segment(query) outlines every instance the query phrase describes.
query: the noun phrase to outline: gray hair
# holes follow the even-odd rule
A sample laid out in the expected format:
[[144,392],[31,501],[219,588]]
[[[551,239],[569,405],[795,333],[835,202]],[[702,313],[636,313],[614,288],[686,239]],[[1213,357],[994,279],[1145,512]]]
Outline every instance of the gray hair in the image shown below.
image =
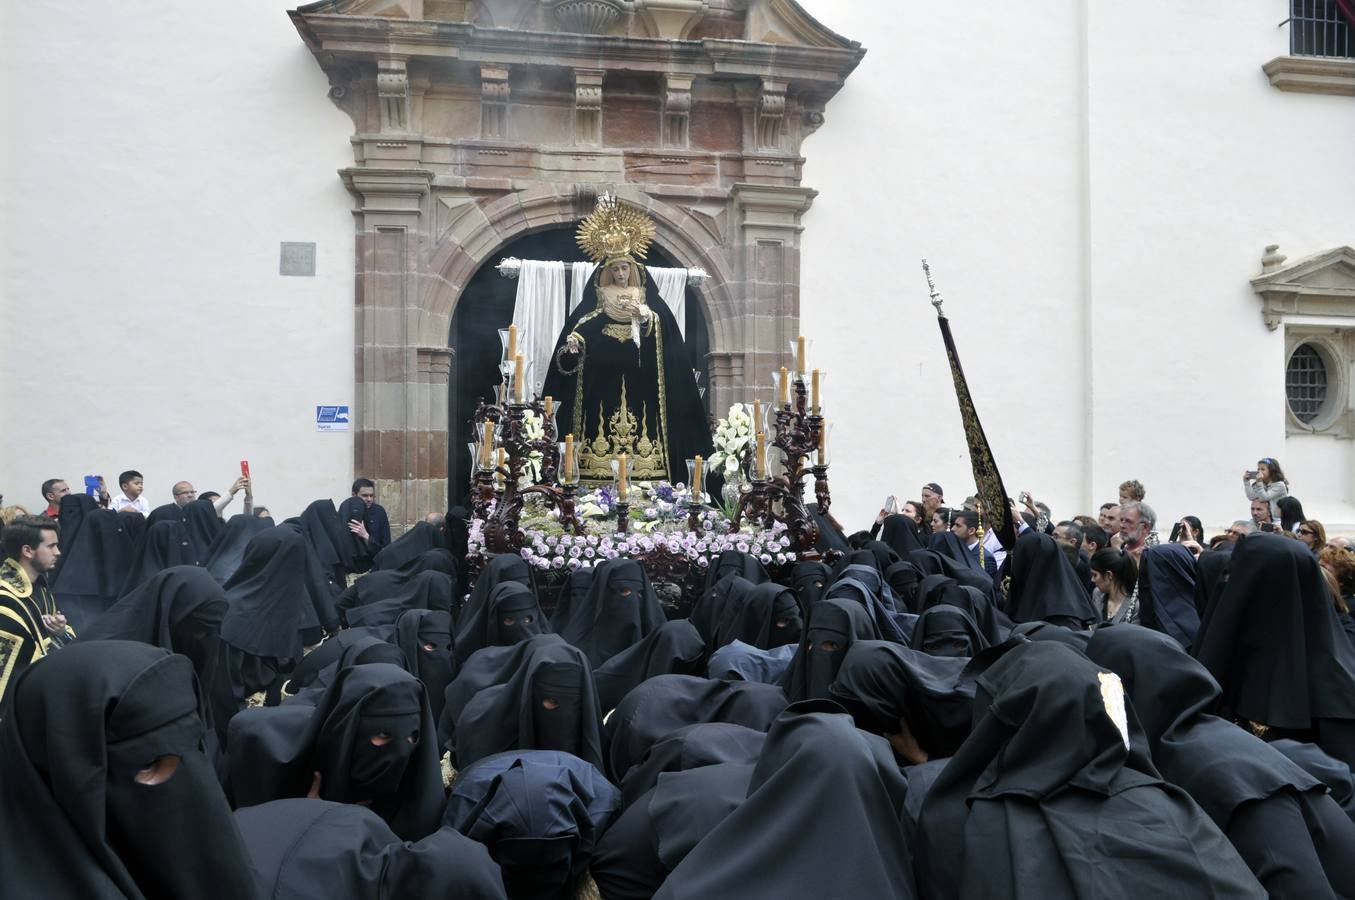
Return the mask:
[[1121,515],[1131,511],[1136,511],[1141,522],[1146,524],[1150,531],[1156,526],[1157,518],[1155,511],[1143,501],[1130,501],[1121,505],[1120,509]]
[[1236,528],[1245,529],[1246,533],[1254,533],[1257,529],[1256,523],[1250,519],[1240,519],[1233,522],[1232,528]]

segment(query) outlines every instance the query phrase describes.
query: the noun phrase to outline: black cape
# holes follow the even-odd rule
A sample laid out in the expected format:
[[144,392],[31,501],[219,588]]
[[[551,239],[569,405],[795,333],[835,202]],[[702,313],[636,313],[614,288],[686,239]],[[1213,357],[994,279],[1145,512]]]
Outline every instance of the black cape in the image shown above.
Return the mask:
[[[858,602],[843,598],[828,598],[810,606],[801,641],[781,683],[788,698],[794,701],[828,697],[828,690],[851,646],[859,640],[882,640],[879,629],[865,608]],[[826,650],[824,642],[831,642],[836,648]]]
[[459,774],[445,811],[443,822],[486,846],[501,867],[506,888],[516,900],[547,900],[574,896],[576,887],[587,871],[596,844],[620,810],[621,794],[595,767],[570,754],[547,750],[527,750],[502,753],[482,759]]
[[611,657],[632,646],[667,621],[644,568],[634,560],[618,557],[597,565],[584,598],[572,601],[568,624],[559,632],[564,639],[584,652],[595,669]]
[[649,678],[665,674],[699,675],[703,673],[706,656],[705,642],[686,618],[664,623],[630,647],[614,655],[594,670],[594,679],[600,705],[604,713],[614,708],[627,693]]
[[123,597],[143,584],[156,573],[173,566],[193,565],[193,554],[186,527],[178,520],[166,520],[149,525],[141,537],[119,595]]
[[243,561],[246,547],[255,534],[274,526],[273,519],[251,515],[240,514],[231,517],[216,536],[208,550],[206,564],[207,571],[220,583],[225,583]]
[[765,731],[729,722],[705,722],[679,728],[655,742],[648,750],[639,763],[633,766],[622,781],[621,789],[624,803],[629,805],[654,788],[662,774],[727,763],[755,763],[760,754],[766,738]]
[[704,722],[728,722],[764,731],[787,704],[786,696],[779,687],[745,682],[726,682],[685,675],[663,675],[649,679],[628,694],[609,716],[606,729],[608,771],[615,782],[623,779],[633,766],[640,763],[655,743],[683,727]]
[[[256,898],[245,849],[203,747],[204,730],[190,661],[161,648],[125,641],[97,641],[72,645],[24,671],[17,680],[11,712],[0,725],[0,821],[7,822],[0,845],[0,871],[5,873],[7,897],[93,898],[226,897]],[[181,758],[173,777],[154,787],[134,783],[133,776],[152,759],[171,754]]]
[[455,897],[459,900],[507,900],[499,868],[485,847],[444,826],[416,843],[403,841],[375,812],[357,805],[310,799],[283,799],[235,811],[234,816],[248,850],[253,875],[262,897],[295,900],[302,898],[354,898]]
[[553,632],[553,628],[542,610],[536,592],[519,582],[510,580],[503,582],[491,590],[484,602],[467,608],[458,623],[453,648],[454,665],[459,668],[473,653],[486,647],[510,646],[535,635]]
[[[341,802],[370,801],[371,807],[405,840],[417,840],[437,830],[442,804],[442,777],[432,718],[422,686],[414,676],[395,665],[376,663],[343,668],[315,706],[289,705],[244,710],[231,721],[227,745],[228,786],[237,808],[290,797],[306,797],[316,772],[320,773],[319,798]],[[368,739],[378,726],[389,729],[393,739],[380,750],[397,756],[399,762],[387,758],[380,763],[399,778],[373,798],[363,787],[359,766],[372,751]],[[411,746],[406,742],[411,726],[417,741]]]
[[1098,621],[1100,617],[1072,565],[1054,540],[1047,535],[1031,530],[1020,535],[1012,552],[1004,564],[1009,567],[1010,581],[1007,603],[1007,612],[1012,621],[1017,623],[1040,620],[1076,627],[1084,627]]
[[841,708],[822,700],[790,706],[773,724],[749,782],[746,799],[683,858],[655,895],[656,900],[684,900],[688,898],[780,900],[787,897],[856,898],[909,898],[915,896],[907,851],[899,824],[907,787],[886,741],[855,728],[849,716],[824,710]]
[[1199,626],[1199,615],[1195,605],[1197,564],[1193,555],[1181,544],[1168,543],[1146,548],[1140,560],[1138,586],[1141,624],[1171,636],[1188,652],[1192,649]]

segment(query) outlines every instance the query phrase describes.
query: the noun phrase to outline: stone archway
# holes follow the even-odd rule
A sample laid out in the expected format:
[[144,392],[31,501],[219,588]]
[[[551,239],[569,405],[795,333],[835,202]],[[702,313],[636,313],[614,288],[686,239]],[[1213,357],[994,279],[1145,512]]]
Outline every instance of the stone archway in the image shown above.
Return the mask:
[[449,326],[462,290],[498,249],[526,233],[575,222],[605,190],[646,210],[656,222],[659,242],[684,266],[705,269],[710,276],[696,291],[710,330],[711,408],[770,393],[770,372],[787,361],[787,342],[798,333],[800,220],[816,193],[801,184],[801,142],[823,123],[823,109],[864,55],[859,45],[827,30],[791,0],[733,0],[724,4],[690,3],[676,16],[672,2],[597,0],[617,15],[583,20],[567,15],[568,4],[530,0],[323,0],[288,13],[331,81],[331,99],[353,118],[355,165],[340,173],[356,200],[355,470],[378,481],[380,498],[398,524],[407,524],[447,503]]

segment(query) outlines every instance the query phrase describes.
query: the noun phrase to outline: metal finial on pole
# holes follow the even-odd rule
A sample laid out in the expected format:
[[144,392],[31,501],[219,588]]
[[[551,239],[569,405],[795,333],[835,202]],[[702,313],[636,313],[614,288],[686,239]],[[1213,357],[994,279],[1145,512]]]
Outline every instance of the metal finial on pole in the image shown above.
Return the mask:
[[942,307],[944,300],[936,286],[931,273],[928,261],[924,256],[921,261],[922,266],[929,290],[930,300],[936,310],[938,317],[943,316]]

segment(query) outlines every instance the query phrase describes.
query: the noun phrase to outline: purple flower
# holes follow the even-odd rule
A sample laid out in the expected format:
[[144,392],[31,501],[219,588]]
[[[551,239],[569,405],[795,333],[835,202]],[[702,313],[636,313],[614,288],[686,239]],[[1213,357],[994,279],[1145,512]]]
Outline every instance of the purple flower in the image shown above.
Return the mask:
[[710,563],[709,558],[701,557],[696,560],[698,566],[704,568],[708,567]]
[[553,568],[562,568],[566,562],[563,557],[557,555],[551,559],[550,563]]
[[749,553],[749,547],[748,543],[741,541],[736,545],[737,549],[741,553]]
[[659,515],[659,510],[654,507],[647,507],[644,511],[645,517],[648,519],[657,519]]
[[772,558],[768,553],[764,553],[759,556],[760,561],[764,564],[769,564],[772,562]]
[[526,547],[522,547],[522,558],[530,562],[532,557],[532,551]]
[[567,564],[570,571],[574,571],[580,568],[581,564],[578,559],[570,559]]
[[596,552],[592,546],[585,548],[583,552],[585,557],[591,559],[596,556]]
[[571,558],[576,559],[580,556],[582,551],[577,547],[569,547],[568,553]]

